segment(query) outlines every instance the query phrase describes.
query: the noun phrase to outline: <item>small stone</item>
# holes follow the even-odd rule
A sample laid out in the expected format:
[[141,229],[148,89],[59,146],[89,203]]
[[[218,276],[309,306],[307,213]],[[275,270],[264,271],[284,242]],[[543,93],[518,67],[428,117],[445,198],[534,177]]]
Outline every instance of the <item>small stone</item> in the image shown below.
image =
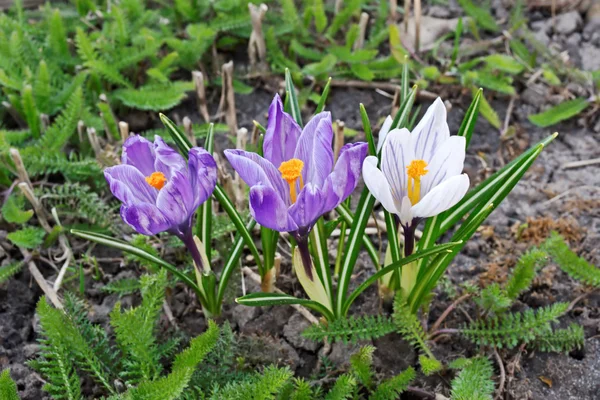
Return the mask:
[[538,32],[541,31],[545,33],[549,33],[552,25],[551,24],[551,20],[539,20],[541,21],[536,21],[531,23],[531,28],[534,32]]
[[546,103],[549,93],[549,89],[545,85],[537,84],[532,84],[522,93],[521,97],[524,102],[533,106],[537,107],[541,107]]
[[560,33],[564,35],[569,35],[574,32],[580,27],[582,23],[582,19],[580,14],[576,11],[573,11],[558,15],[557,15],[556,19],[555,28],[556,32]]
[[250,307],[237,304],[232,308],[232,317],[239,327],[240,331],[243,331],[248,322],[255,319],[260,313],[260,309],[256,307]]
[[582,69],[586,71],[593,71],[600,70],[600,48],[590,44],[584,43],[580,49],[580,54],[582,62]]
[[534,39],[541,43],[545,46],[549,45],[551,41],[548,35],[545,31],[541,30],[534,32],[533,35]]
[[306,338],[302,336],[302,332],[308,328],[312,324],[299,313],[295,313],[284,327],[283,334],[286,339],[292,346],[309,351],[314,352],[318,349],[318,342]]
[[429,12],[428,15],[433,17],[440,18],[450,18],[451,16],[450,10],[446,7],[443,7],[435,5],[429,8]]
[[566,41],[566,43],[568,46],[572,46],[574,47],[579,45],[582,39],[582,38],[581,34],[577,33],[574,33],[568,37]]
[[348,366],[351,355],[357,353],[361,347],[359,344],[346,344],[342,342],[336,342],[331,345],[331,351],[328,356],[328,358],[335,366],[339,367],[343,367]]

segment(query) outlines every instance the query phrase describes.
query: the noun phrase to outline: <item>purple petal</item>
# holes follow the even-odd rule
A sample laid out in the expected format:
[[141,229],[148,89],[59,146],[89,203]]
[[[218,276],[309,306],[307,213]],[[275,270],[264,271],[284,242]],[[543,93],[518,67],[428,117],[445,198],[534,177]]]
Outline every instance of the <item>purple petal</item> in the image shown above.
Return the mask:
[[141,203],[131,206],[121,205],[121,216],[123,220],[135,230],[140,233],[146,235],[153,235],[170,229],[172,225],[162,212],[154,205],[149,203]]
[[138,169],[144,176],[148,176],[155,172],[154,165],[155,159],[154,146],[152,142],[139,135],[135,135],[128,138],[123,145],[122,160],[122,164],[132,165]]
[[303,174],[304,184],[312,183],[319,187],[322,187],[327,176],[331,173],[333,165],[333,152],[332,148],[333,130],[331,120],[331,114],[328,112],[322,112],[313,117],[305,127],[298,141],[297,147],[294,156],[304,162]]
[[144,176],[135,166],[122,164],[104,169],[104,174],[113,195],[126,205],[130,205],[142,202],[154,204],[157,196],[158,191],[147,183]]
[[289,187],[287,183],[281,178],[281,174],[270,161],[266,160],[255,153],[248,152],[241,150],[225,150],[224,154],[227,158],[236,172],[240,175],[241,179],[251,188],[256,185],[261,185],[268,186],[274,189],[286,204],[290,204]]
[[361,168],[368,151],[368,143],[360,142],[345,145],[340,151],[340,155],[332,172],[326,179],[323,192],[326,196],[324,210],[326,212],[336,207],[343,201],[353,192],[357,185],[361,175]]
[[154,166],[155,170],[161,172],[170,180],[172,174],[176,171],[181,171],[187,174],[187,162],[179,152],[167,145],[161,137],[157,135],[155,138],[154,145],[156,158]]
[[189,173],[191,186],[194,197],[194,208],[196,208],[207,200],[212,194],[216,185],[217,179],[217,166],[215,161],[211,154],[202,148],[195,147],[190,150],[188,163],[189,167]]
[[180,171],[173,171],[173,174],[166,185],[159,191],[156,202],[158,208],[170,222],[173,225],[180,225],[191,218],[196,208],[194,202],[194,196],[190,182],[187,176]]
[[283,111],[283,105],[279,96],[276,94],[269,108],[268,122],[263,145],[264,157],[272,163],[277,169],[281,163],[294,157],[294,153],[298,139],[301,133],[301,129],[291,116]]
[[285,202],[273,188],[265,185],[256,185],[251,187],[249,197],[250,211],[255,220],[261,225],[280,232],[288,232],[297,230],[298,226],[290,216]]
[[324,198],[323,194],[319,188],[313,184],[309,183],[303,189],[300,193],[296,201],[289,210],[289,213],[297,225],[301,228],[311,227],[324,212]]

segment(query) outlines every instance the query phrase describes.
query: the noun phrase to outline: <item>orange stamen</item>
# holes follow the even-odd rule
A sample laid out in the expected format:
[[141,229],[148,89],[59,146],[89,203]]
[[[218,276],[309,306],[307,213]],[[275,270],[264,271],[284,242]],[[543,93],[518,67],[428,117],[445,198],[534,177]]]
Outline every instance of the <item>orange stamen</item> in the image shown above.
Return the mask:
[[166,184],[167,180],[165,176],[162,172],[155,172],[150,175],[151,176],[145,177],[146,182],[151,186],[157,189],[157,190],[161,190],[164,186]]
[[302,190],[303,186],[302,170],[304,165],[303,161],[294,158],[287,161],[281,163],[279,170],[281,173],[283,179],[287,181],[287,182],[290,187],[290,195],[292,203],[295,203],[297,197],[296,186],[296,181],[300,178],[300,190]]
[[430,171],[426,170],[427,164],[424,160],[412,160],[407,168],[408,180],[408,196],[411,203],[413,205],[417,204],[420,199],[420,181],[422,176],[426,175]]

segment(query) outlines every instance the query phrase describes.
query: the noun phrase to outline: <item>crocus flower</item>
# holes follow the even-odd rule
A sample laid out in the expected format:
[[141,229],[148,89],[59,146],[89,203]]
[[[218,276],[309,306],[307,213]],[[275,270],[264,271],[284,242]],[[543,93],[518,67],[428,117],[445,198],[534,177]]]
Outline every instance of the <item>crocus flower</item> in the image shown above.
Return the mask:
[[123,203],[120,212],[122,219],[136,231],[145,235],[152,235],[165,231],[178,236],[188,247],[198,267],[202,269],[202,260],[192,234],[192,217],[198,207],[211,196],[216,184],[217,176],[217,165],[210,153],[199,147],[192,148],[189,152],[189,162],[185,160],[179,153],[167,145],[160,136],[155,136],[154,144],[137,134],[127,139],[123,145],[122,164],[108,168],[103,172],[113,194]]
[[[469,177],[462,173],[465,156],[465,137],[450,136],[446,118],[446,110],[442,100],[438,97],[412,132],[405,129],[395,129],[385,133],[383,140],[380,133],[379,143],[382,147],[381,169],[378,168],[378,158],[373,156],[367,157],[363,164],[363,177],[369,190],[388,212],[398,215],[405,233],[412,233],[421,219],[434,216],[452,207],[462,199],[469,187]],[[413,249],[408,248],[408,255]]]
[[367,143],[348,144],[343,147],[335,165],[332,148],[333,132],[330,112],[322,112],[314,116],[302,130],[291,116],[283,111],[283,104],[277,94],[269,107],[268,123],[263,145],[264,158],[257,154],[240,150],[226,150],[225,154],[233,167],[250,188],[249,201],[251,213],[258,223],[268,228],[282,232],[289,232],[294,236],[303,255],[303,260],[307,273],[311,278],[310,257],[303,249],[306,245],[309,232],[319,217],[335,208],[353,192],[360,177],[361,166],[367,152]]

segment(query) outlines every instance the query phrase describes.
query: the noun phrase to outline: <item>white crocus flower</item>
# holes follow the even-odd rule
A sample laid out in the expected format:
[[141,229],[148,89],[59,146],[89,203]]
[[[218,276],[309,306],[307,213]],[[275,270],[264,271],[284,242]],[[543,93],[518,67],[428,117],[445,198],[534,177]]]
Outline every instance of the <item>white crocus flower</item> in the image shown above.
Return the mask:
[[378,160],[375,156],[368,156],[363,163],[363,175],[365,183],[375,198],[380,201],[386,210],[399,216],[401,224],[405,229],[414,225],[421,219],[434,216],[452,207],[462,199],[469,187],[469,177],[462,173],[465,156],[465,137],[450,136],[446,118],[446,109],[441,99],[437,98],[427,111],[425,115],[412,132],[405,129],[394,129],[389,132],[388,118],[381,128],[378,147],[382,147],[381,169],[377,168]]
[[385,120],[379,131],[377,149],[377,153],[379,153],[382,147],[386,137],[389,132],[393,122],[392,116],[388,115]]

